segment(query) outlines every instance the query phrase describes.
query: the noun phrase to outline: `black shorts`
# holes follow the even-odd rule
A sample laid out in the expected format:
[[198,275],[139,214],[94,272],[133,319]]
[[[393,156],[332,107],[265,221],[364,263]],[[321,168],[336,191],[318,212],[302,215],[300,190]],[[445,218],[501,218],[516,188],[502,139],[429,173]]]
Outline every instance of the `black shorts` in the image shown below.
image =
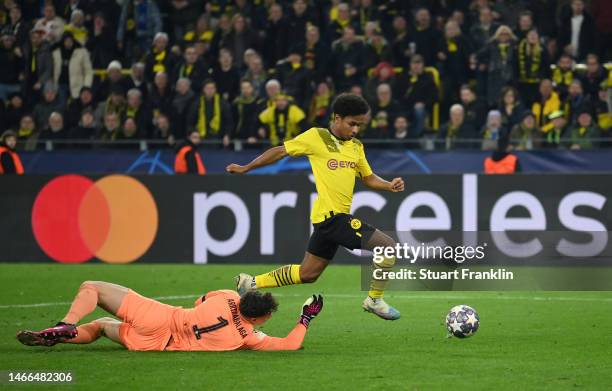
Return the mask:
[[307,251],[316,256],[329,260],[333,258],[337,250],[340,245],[352,250],[363,248],[363,243],[366,243],[374,232],[375,228],[349,214],[337,214],[331,213],[331,217],[319,223],[313,224],[314,230],[309,240]]

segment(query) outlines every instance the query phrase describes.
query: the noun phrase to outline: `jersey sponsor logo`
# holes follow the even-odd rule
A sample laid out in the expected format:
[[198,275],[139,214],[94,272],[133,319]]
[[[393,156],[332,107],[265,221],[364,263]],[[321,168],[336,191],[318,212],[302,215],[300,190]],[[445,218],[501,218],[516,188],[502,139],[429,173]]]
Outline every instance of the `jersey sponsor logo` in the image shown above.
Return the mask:
[[237,330],[243,339],[247,337],[247,332],[244,328],[242,324],[240,316],[238,313],[238,308],[236,303],[234,299],[227,299],[228,305],[230,309],[232,316],[232,321]]
[[327,167],[331,170],[335,170],[339,168],[348,168],[355,169],[356,167],[356,162],[341,160],[339,161],[335,159],[329,159],[327,162]]

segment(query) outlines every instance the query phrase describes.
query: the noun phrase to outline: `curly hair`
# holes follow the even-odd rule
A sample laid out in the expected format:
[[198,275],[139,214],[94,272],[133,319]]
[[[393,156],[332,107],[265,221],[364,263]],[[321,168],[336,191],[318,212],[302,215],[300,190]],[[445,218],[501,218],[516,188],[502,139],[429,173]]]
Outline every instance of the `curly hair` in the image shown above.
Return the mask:
[[278,307],[278,304],[272,294],[268,292],[264,294],[258,291],[252,291],[246,293],[241,297],[239,307],[240,312],[243,316],[255,318],[269,314],[276,311]]
[[333,113],[342,117],[363,115],[367,114],[370,110],[369,104],[367,102],[364,98],[358,95],[350,93],[342,93],[335,99],[332,105]]

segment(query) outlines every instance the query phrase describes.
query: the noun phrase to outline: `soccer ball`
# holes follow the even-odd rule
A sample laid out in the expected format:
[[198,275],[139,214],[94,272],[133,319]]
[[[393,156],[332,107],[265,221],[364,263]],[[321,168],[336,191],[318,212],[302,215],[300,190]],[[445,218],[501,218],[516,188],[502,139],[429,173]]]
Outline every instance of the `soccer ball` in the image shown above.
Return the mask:
[[458,305],[452,308],[451,308],[446,317],[446,327],[450,334],[458,338],[465,338],[473,335],[478,330],[480,322],[478,313],[472,307],[465,305]]

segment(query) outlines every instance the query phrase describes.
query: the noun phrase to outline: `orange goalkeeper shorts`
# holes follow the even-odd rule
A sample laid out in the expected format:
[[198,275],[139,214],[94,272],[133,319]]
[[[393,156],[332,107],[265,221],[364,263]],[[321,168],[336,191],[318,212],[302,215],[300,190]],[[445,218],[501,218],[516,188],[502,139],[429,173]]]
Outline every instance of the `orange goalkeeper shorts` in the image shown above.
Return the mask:
[[143,296],[131,290],[129,290],[120,306],[118,310],[117,315],[123,322],[120,327],[120,338],[125,347],[131,350],[153,350],[160,351],[165,349],[171,337],[171,325],[173,314],[180,308],[171,306]]

